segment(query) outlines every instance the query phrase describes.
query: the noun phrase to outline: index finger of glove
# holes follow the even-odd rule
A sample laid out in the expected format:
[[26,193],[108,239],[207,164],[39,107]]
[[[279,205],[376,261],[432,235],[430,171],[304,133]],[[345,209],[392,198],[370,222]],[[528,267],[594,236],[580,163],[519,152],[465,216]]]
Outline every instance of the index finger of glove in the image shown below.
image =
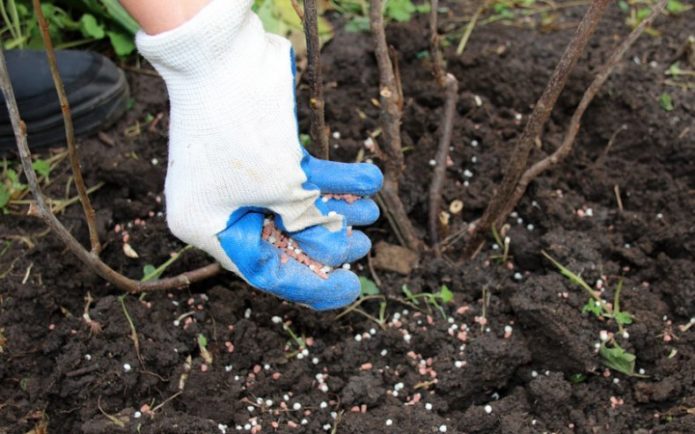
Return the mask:
[[307,176],[307,182],[318,187],[322,193],[347,194],[362,196],[370,196],[376,194],[381,188],[383,184],[383,175],[381,171],[376,165],[369,163],[343,163],[316,159],[306,153],[302,163],[302,168]]

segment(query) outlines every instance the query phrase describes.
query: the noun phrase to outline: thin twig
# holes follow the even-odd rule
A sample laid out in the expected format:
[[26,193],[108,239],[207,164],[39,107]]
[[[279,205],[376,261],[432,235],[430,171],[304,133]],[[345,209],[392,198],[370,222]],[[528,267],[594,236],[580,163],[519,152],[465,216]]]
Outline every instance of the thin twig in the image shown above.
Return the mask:
[[436,82],[440,87],[444,87],[446,84],[446,73],[443,66],[443,57],[440,48],[440,37],[438,31],[438,0],[431,0],[431,6],[429,26],[430,26],[430,53],[432,64],[433,72]]
[[36,173],[33,168],[31,154],[28,146],[26,126],[20,117],[14,92],[10,80],[5,60],[4,51],[0,50],[0,87],[4,96],[17,145],[20,159],[27,182],[36,202],[34,210],[71,252],[94,272],[121,289],[133,293],[186,287],[193,283],[213,276],[221,272],[222,268],[216,263],[172,277],[145,282],[141,282],[130,279],[117,272],[103,262],[96,254],[88,252],[70,233],[50,210],[39,184]]
[[620,189],[618,184],[614,184],[614,193],[616,198],[616,202],[618,206],[619,211],[622,213],[624,209],[621,197]]
[[442,255],[439,247],[439,218],[442,199],[442,190],[445,182],[447,163],[449,156],[449,150],[452,136],[454,119],[458,94],[458,82],[452,74],[447,74],[446,79],[446,98],[437,152],[435,158],[435,164],[429,190],[429,197],[428,222],[430,241],[431,245],[435,248],[435,253],[438,257]]
[[59,99],[65,127],[65,135],[69,153],[69,157],[76,186],[84,212],[89,232],[92,253],[98,255],[101,250],[101,246],[97,232],[95,212],[88,195],[82,174],[75,141],[74,128],[69,103],[59,71],[54,49],[50,36],[47,22],[42,12],[40,0],[33,0],[34,11],[38,22],[42,37],[45,51],[47,56],[51,74],[57,94]]
[[514,149],[509,157],[504,173],[504,178],[494,194],[475,229],[475,233],[466,249],[465,256],[470,257],[477,251],[482,241],[483,236],[488,233],[493,225],[497,226],[507,215],[506,211],[512,201],[519,182],[525,171],[530,153],[540,135],[577,61],[584,51],[602,16],[611,0],[593,0],[578,27],[573,37],[567,46],[550,78],[542,95],[535,106],[522,133],[517,140]]
[[302,23],[304,20],[304,12],[299,4],[297,0],[291,0],[291,4],[297,15]]
[[316,0],[304,0],[304,12],[303,23],[306,36],[307,56],[308,62],[306,72],[310,90],[310,99],[309,99],[311,127],[310,131],[315,151],[318,157],[324,159],[329,159],[329,152],[328,129],[326,125],[324,109],[325,105],[321,75],[320,52],[320,43],[318,31],[318,17]]
[[439,248],[439,216],[442,198],[442,190],[445,182],[447,162],[449,155],[449,151],[453,130],[453,124],[458,94],[458,82],[455,76],[446,72],[443,66],[443,61],[439,41],[437,17],[438,0],[432,0],[430,20],[431,44],[430,50],[432,55],[433,67],[433,72],[438,85],[445,90],[446,96],[438,146],[435,158],[435,164],[429,191],[429,199],[428,222],[430,241],[436,255],[441,257],[441,252]]
[[394,65],[389,54],[389,49],[386,39],[383,15],[383,0],[370,0],[370,24],[375,46],[375,55],[379,69],[380,117],[382,129],[383,145],[382,150],[386,157],[384,163],[385,172],[384,185],[380,196],[384,203],[386,212],[391,215],[394,228],[400,235],[405,246],[415,251],[419,251],[421,242],[411,222],[408,217],[403,204],[399,196],[399,179],[404,166],[404,162],[401,145],[400,129],[402,113],[402,99],[399,89],[399,84],[396,77]]
[[[525,192],[529,183],[545,171],[555,166],[571,152],[578,132],[580,128],[582,118],[589,105],[600,89],[626,52],[643,32],[663,10],[668,0],[661,0],[658,4],[654,6],[653,12],[633,30],[612,53],[608,60],[601,68],[591,84],[586,90],[571,119],[561,145],[550,155],[537,162],[526,171],[519,181],[511,199],[505,209],[504,217],[512,211]],[[615,133],[611,140],[615,138]]]

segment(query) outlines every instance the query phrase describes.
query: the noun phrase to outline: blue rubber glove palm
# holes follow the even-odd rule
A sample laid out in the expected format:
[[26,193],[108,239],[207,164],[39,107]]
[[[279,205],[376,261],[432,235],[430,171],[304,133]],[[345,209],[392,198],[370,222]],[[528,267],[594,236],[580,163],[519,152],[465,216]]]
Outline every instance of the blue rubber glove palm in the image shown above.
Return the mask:
[[[283,251],[261,237],[263,226],[268,210],[246,207],[235,211],[230,218],[226,229],[218,235],[221,246],[238,269],[239,273],[253,286],[290,301],[304,304],[318,310],[339,308],[352,302],[360,293],[359,278],[353,273],[344,269],[337,269],[329,273],[327,279],[321,277],[305,265],[292,258],[282,259]],[[321,224],[288,234],[309,257],[330,266],[337,266],[354,261],[366,255],[372,244],[362,231],[352,230],[350,226],[369,225],[379,217],[379,209],[370,196],[378,192],[383,182],[380,170],[371,164],[348,164],[318,160],[305,153],[302,165],[307,177],[304,188],[312,190],[317,189],[322,193],[314,205],[326,216],[339,213],[343,218],[339,229],[332,230]],[[366,196],[351,203],[339,198],[325,198],[330,195],[345,195]],[[279,228],[283,227],[281,217],[275,217]]]

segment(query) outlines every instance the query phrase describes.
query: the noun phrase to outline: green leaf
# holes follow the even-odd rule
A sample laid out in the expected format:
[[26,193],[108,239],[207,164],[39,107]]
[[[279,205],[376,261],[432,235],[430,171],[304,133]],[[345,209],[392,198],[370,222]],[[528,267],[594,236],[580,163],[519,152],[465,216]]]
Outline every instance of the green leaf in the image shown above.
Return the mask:
[[123,57],[130,55],[134,51],[135,47],[134,42],[132,36],[126,35],[125,33],[114,31],[108,31],[107,34],[110,40],[111,44],[115,51],[118,56]]
[[540,252],[549,260],[551,261],[560,272],[560,273],[573,283],[579,286],[585,290],[590,295],[594,293],[593,289],[578,275],[574,273],[570,270],[565,267],[557,261],[544,251]]
[[647,7],[642,7],[644,8],[639,8],[636,13],[636,17],[638,22],[642,21],[651,14],[651,8]]
[[0,209],[4,209],[9,202],[11,197],[11,193],[10,192],[4,185],[5,184],[0,184]]
[[582,311],[582,313],[593,313],[596,317],[600,317],[603,316],[604,312],[602,306],[594,300],[595,299],[590,298],[587,303],[583,306]]
[[570,383],[575,384],[579,384],[585,381],[586,381],[587,377],[585,374],[581,373],[576,373],[571,375],[570,375],[569,379]]
[[51,169],[50,164],[47,160],[40,159],[35,161],[32,164],[32,168],[41,176],[47,178],[49,177]]
[[659,98],[659,103],[662,109],[667,112],[674,110],[674,107],[672,97],[667,93],[662,93]]
[[446,304],[452,301],[454,297],[452,292],[451,291],[446,285],[442,285],[438,294],[437,293],[438,296],[444,304]]
[[197,338],[197,340],[199,347],[204,348],[206,348],[208,343],[207,339],[203,334],[199,334]]
[[406,298],[416,305],[420,305],[417,299],[414,295],[412,291],[406,286],[408,285],[403,285],[402,288],[402,292],[405,294]]
[[32,167],[36,173],[40,176],[48,178],[48,175],[49,177],[51,171],[51,167],[49,162],[45,160],[40,159],[38,160],[37,160],[32,163]]
[[386,4],[385,11],[385,15],[386,17],[399,22],[406,22],[411,20],[412,16],[416,11],[416,9],[411,0],[388,0]]
[[370,23],[367,17],[356,16],[347,22],[345,29],[348,32],[355,33],[364,32],[368,32],[370,29]]
[[142,281],[144,282],[155,278],[158,278],[161,273],[162,272],[158,273],[156,267],[151,264],[146,264],[143,268],[143,276],[141,280]]
[[380,291],[376,284],[371,280],[369,278],[360,276],[359,278],[361,290],[361,295],[364,296],[372,295],[376,295],[380,294]]
[[666,72],[666,75],[677,76],[682,74],[683,72],[678,63],[678,62],[672,64]]
[[604,344],[602,344],[599,351],[605,365],[612,369],[630,376],[635,375],[635,363],[636,357],[634,354],[627,352],[617,344],[611,348]]
[[629,7],[628,3],[624,0],[620,0],[618,3],[618,6],[621,11],[626,13],[629,12],[630,7]]
[[301,133],[300,132],[299,138],[300,142],[303,147],[306,147],[310,145],[311,143],[311,137],[309,134]]
[[633,318],[631,314],[627,312],[624,311],[614,312],[614,318],[617,323],[621,325],[628,325],[633,323]]
[[684,12],[690,8],[687,6],[682,2],[678,0],[669,0],[667,3],[666,8],[669,13],[677,14],[680,13]]
[[94,16],[90,14],[84,14],[80,20],[80,29],[83,35],[87,38],[101,39],[105,37],[106,33],[105,32],[104,26],[100,24]]
[[135,20],[125,11],[118,0],[101,0],[101,2],[105,8],[108,16],[122,27],[133,37],[139,28],[139,26]]

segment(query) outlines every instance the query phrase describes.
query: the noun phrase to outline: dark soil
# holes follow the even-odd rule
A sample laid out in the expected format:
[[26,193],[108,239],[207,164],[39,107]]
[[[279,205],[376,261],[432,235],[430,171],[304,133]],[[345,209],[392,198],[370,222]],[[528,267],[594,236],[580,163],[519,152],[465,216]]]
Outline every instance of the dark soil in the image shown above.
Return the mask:
[[[695,328],[680,330],[695,314],[695,96],[686,90],[666,84],[664,72],[674,61],[692,71],[693,53],[683,49],[695,18],[694,11],[657,20],[658,37],[643,35],[588,110],[574,151],[564,164],[533,182],[510,222],[510,264],[496,262],[492,238],[476,260],[457,265],[463,243],[451,243],[443,260],[426,254],[408,277],[377,271],[382,293],[389,295],[385,328],[354,312],[336,319],[337,312],[317,313],[257,292],[229,273],[184,290],[122,299],[138,335],[140,354],[136,353],[118,290],[91,274],[36,219],[24,216],[24,209],[0,218],[0,274],[0,433],[24,433],[47,423],[49,433],[230,433],[260,425],[254,432],[425,433],[495,433],[577,432],[582,433],[695,433]],[[457,198],[464,202],[464,212],[451,218],[449,236],[480,215],[502,173],[504,160],[584,8],[566,8],[555,17],[556,30],[492,24],[476,28],[463,56],[455,56],[456,38],[447,50],[448,67],[461,81],[450,171],[444,193],[446,204]],[[166,167],[166,116],[152,128],[144,119],[167,111],[165,88],[158,78],[131,72],[130,77],[135,104],[124,120],[105,132],[111,140],[88,138],[80,141],[88,184],[105,183],[93,196],[105,245],[104,260],[120,271],[138,278],[145,264],[160,264],[183,246],[167,232],[160,199]],[[426,16],[409,23],[390,26],[388,38],[398,51],[406,103],[403,130],[407,164],[401,194],[415,224],[425,234],[428,180],[443,106],[442,93],[434,86],[427,57]],[[369,35],[339,32],[323,51],[328,123],[341,138],[331,139],[333,158],[353,161],[377,126],[378,110],[370,100],[377,95],[377,77]],[[563,94],[534,158],[558,146],[574,106],[611,47],[628,31],[623,13],[613,6]],[[601,279],[609,301],[622,278],[621,307],[635,316],[624,338],[613,321],[581,313],[587,297],[539,254],[543,249],[592,285]],[[641,378],[605,369],[595,347],[601,330],[614,331],[621,346],[636,355]],[[416,309],[401,302],[403,284],[415,293],[436,292],[443,283],[455,293],[454,302],[443,306],[446,316],[422,303]],[[84,243],[88,239],[78,206],[71,206],[61,218]],[[206,264],[205,254],[190,251],[166,272],[171,274]],[[461,30],[460,18],[474,6],[452,2],[452,17],[442,20],[442,30]],[[69,168],[65,163],[52,174],[51,195],[64,198]],[[139,259],[125,257],[116,225],[125,226]],[[374,240],[396,241],[384,219],[368,230]],[[307,356],[297,356],[297,344],[283,328],[282,321],[309,343]],[[87,310],[102,332],[92,333],[82,317],[88,292],[95,300]],[[205,335],[213,362],[205,364],[197,343],[197,335]],[[666,112],[658,102],[664,91],[673,96],[674,110]],[[379,302],[365,301],[363,311],[378,317]],[[365,264],[357,265],[358,273],[373,279]],[[306,105],[300,106],[300,119],[306,132]],[[481,327],[484,294],[490,294]],[[139,121],[140,131],[125,132]],[[617,185],[623,210],[616,203]]]

